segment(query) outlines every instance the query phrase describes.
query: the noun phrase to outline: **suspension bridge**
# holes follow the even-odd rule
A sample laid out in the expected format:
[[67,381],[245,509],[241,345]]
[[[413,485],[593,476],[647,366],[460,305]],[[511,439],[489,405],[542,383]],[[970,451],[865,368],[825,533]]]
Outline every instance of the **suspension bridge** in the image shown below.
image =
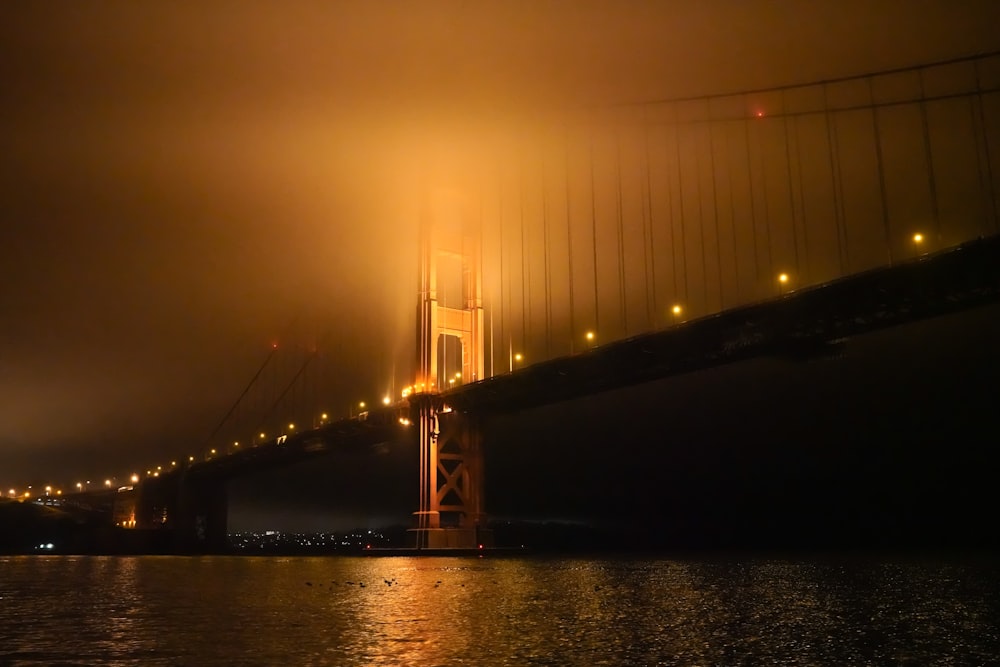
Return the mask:
[[492,544],[483,489],[490,465],[483,443],[483,422],[489,418],[760,357],[821,358],[837,354],[844,341],[892,327],[989,306],[1000,294],[1000,53],[890,71],[769,89],[578,111],[509,136],[483,138],[459,159],[430,155],[416,183],[415,224],[419,224],[414,356],[397,362],[399,381],[376,403],[324,408],[324,392],[339,379],[323,371],[324,349],[272,349],[198,453],[126,476],[109,475],[101,491],[67,487],[61,497],[106,508],[118,528],[171,531],[181,551],[223,551],[226,547],[226,481],[258,470],[393,442],[410,443],[418,461],[413,477],[414,545],[425,549],[477,547]]

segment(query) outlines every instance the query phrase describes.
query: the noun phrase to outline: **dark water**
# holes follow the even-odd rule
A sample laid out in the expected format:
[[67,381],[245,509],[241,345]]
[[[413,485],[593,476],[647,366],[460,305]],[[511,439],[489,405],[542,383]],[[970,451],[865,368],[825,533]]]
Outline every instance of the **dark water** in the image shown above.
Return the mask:
[[121,557],[28,557],[0,557],[0,665],[807,665],[983,665],[1000,663],[1000,575],[989,561],[735,560],[570,559]]

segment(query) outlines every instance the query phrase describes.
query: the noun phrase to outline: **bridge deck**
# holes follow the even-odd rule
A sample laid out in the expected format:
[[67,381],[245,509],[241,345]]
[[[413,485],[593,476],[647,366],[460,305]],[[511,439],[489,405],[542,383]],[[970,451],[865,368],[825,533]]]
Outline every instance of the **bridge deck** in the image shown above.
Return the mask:
[[733,309],[654,332],[592,348],[586,352],[542,362],[511,373],[471,383],[441,395],[454,409],[484,413],[512,412],[760,356],[808,357],[826,354],[837,341],[876,330],[983,305],[1000,299],[1000,236],[993,236],[890,267],[880,268],[786,294],[775,299]]

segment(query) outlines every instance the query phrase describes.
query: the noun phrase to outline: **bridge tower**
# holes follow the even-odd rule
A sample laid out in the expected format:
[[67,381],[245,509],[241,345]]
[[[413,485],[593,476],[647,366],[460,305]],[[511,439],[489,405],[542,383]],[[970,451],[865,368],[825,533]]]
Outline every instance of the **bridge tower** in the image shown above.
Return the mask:
[[417,325],[417,376],[410,399],[418,417],[420,456],[420,503],[414,530],[417,548],[474,548],[491,545],[491,537],[485,526],[483,495],[483,462],[481,421],[476,416],[454,412],[447,404],[447,391],[455,386],[484,378],[484,319],[482,294],[481,247],[481,225],[461,195],[453,191],[438,191],[428,196],[421,211]]

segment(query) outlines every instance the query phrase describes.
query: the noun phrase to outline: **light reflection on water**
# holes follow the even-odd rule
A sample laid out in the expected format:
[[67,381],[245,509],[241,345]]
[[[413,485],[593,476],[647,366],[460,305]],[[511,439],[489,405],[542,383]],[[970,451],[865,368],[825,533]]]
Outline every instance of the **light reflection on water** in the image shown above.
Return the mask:
[[624,559],[291,558],[77,557],[0,557],[0,665],[524,665],[991,664],[1000,659],[1000,577],[990,563],[741,560],[683,561]]

